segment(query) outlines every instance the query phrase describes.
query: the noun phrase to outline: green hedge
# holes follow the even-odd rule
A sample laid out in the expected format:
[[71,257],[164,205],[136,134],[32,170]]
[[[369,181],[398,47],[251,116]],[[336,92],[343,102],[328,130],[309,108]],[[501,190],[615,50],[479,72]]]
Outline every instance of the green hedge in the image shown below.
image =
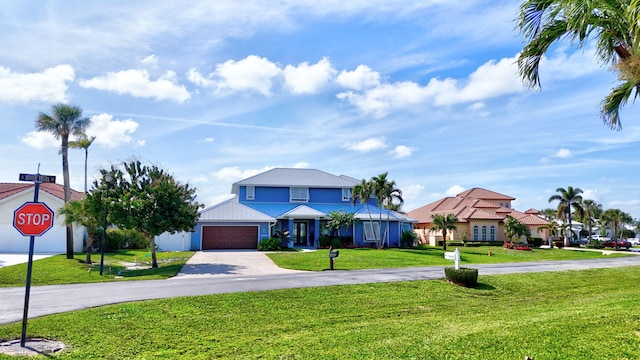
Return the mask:
[[[106,234],[105,251],[109,252],[121,249],[145,249],[149,248],[150,243],[148,238],[141,232],[131,229],[108,228]],[[99,229],[96,233],[96,241],[94,244],[100,245],[102,238],[102,234]]]
[[261,240],[258,246],[258,250],[263,251],[274,251],[281,250],[281,239],[279,238],[272,237]]
[[445,277],[447,281],[460,285],[467,287],[477,287],[478,269],[461,267],[457,270],[453,267],[445,267]]

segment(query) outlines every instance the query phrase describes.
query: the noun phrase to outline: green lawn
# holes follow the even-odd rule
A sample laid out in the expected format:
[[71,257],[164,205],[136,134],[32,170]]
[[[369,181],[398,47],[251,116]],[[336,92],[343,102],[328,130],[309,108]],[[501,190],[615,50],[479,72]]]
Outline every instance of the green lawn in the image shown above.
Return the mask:
[[[114,253],[105,253],[103,275],[99,276],[100,254],[92,254],[93,265],[84,263],[85,253],[76,253],[73,260],[67,260],[65,254],[57,255],[33,262],[31,285],[44,285],[80,283],[131,280],[164,279],[175,276],[180,270],[183,264],[192,256],[194,252],[158,252],[157,257],[159,269],[143,269],[129,270],[125,269],[125,263],[144,263],[140,265],[150,265],[150,253],[145,250],[120,250]],[[25,286],[27,267],[27,263],[0,268],[0,287],[19,286]]]
[[[68,345],[70,349],[53,357],[63,359],[428,359],[523,359],[527,355],[535,359],[640,359],[640,293],[636,290],[640,279],[640,267],[494,276],[479,276],[480,288],[470,289],[449,284],[441,280],[366,284],[217,295],[120,304],[33,319],[29,321],[28,335],[59,340]],[[20,322],[0,326],[0,339],[19,338]]]
[[[452,265],[454,261],[444,260],[444,253],[440,248],[427,247],[419,249],[389,249],[385,250],[367,249],[339,249],[340,255],[335,261],[334,268],[344,270],[411,267],[443,265]],[[608,257],[631,256],[623,252],[610,255],[604,255],[600,252],[588,251],[574,251],[558,249],[534,249],[530,251],[508,250],[501,247],[460,247],[462,265],[472,264],[518,262],[553,260],[575,260]],[[328,250],[322,249],[317,251],[303,252],[285,252],[269,253],[268,256],[280,267],[289,269],[319,271],[329,268]],[[448,248],[449,252],[456,248]],[[492,255],[488,256],[489,250]]]

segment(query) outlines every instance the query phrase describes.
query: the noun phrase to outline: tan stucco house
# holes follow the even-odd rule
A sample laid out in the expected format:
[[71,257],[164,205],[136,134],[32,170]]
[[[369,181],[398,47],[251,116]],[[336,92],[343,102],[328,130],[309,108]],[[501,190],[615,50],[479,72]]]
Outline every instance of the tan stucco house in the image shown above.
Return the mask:
[[515,198],[489,190],[476,187],[460,193],[453,197],[446,197],[416,209],[408,212],[406,216],[418,220],[414,228],[420,239],[421,243],[426,243],[433,245],[442,240],[442,232],[435,232],[430,230],[432,226],[432,216],[436,214],[454,214],[459,221],[456,226],[456,231],[447,233],[447,240],[460,240],[464,238],[469,241],[510,241],[504,232],[504,221],[510,216],[530,227],[532,236],[547,239],[546,230],[538,231],[538,227],[546,225],[548,221],[540,217],[537,210],[533,209],[522,212],[514,210],[511,205]]

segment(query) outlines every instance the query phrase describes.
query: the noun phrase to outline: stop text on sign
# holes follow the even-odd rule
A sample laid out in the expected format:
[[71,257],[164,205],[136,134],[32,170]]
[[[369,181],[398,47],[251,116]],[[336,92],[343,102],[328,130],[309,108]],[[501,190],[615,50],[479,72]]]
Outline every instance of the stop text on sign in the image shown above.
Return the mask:
[[52,219],[51,215],[46,213],[44,214],[35,213],[37,214],[29,213],[21,213],[17,214],[16,223],[17,225],[38,226],[45,225],[49,223]]

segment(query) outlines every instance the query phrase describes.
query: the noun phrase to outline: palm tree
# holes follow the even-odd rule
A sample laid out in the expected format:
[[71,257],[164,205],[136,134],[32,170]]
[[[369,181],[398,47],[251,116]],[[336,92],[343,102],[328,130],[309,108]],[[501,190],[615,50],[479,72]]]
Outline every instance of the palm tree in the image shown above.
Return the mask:
[[95,205],[91,203],[95,200],[91,195],[81,200],[72,200],[68,202],[59,210],[60,214],[64,214],[66,224],[71,225],[75,223],[86,227],[87,233],[85,263],[92,264],[91,255],[91,250],[95,237],[96,232],[100,221],[99,218],[100,214],[96,210]]
[[84,189],[85,195],[87,192],[87,176],[88,154],[88,149],[96,138],[95,136],[87,137],[86,134],[82,134],[81,138],[77,140],[73,141],[69,141],[69,147],[74,148],[80,148],[85,150],[84,174]]
[[443,238],[443,250],[446,251],[446,238],[448,230],[455,231],[457,230],[457,226],[458,221],[457,217],[453,214],[447,214],[446,216],[441,214],[436,214],[432,216],[432,224],[431,231],[441,231]]
[[512,216],[508,216],[504,223],[504,231],[506,236],[510,238],[511,242],[513,242],[513,237],[521,238],[522,236],[526,236],[528,239],[531,235],[531,231],[529,227],[518,220]]
[[580,220],[582,223],[587,225],[589,234],[588,238],[590,242],[592,235],[592,229],[596,218],[599,218],[602,211],[602,205],[597,203],[594,201],[589,199],[585,199],[582,204],[583,210],[582,216]]
[[[71,134],[81,135],[90,123],[90,119],[82,116],[82,109],[78,106],[59,103],[52,106],[51,114],[41,113],[38,116],[35,123],[37,130],[49,132],[53,134],[55,138],[61,140],[61,149],[64,185],[64,198],[66,203],[71,200],[71,192],[69,174],[68,158],[69,138]],[[73,259],[73,234],[72,225],[67,225],[66,240],[66,251],[67,259]]]
[[578,48],[584,48],[595,42],[596,46],[596,55],[604,66],[614,65],[622,83],[615,87],[601,103],[601,115],[605,124],[613,129],[621,129],[619,110],[635,92],[634,98],[640,94],[640,56],[638,44],[640,40],[640,0],[594,0],[586,2],[582,0],[524,0],[520,7],[517,26],[527,42],[517,59],[521,78],[532,88],[540,88],[539,66],[543,56],[554,43],[562,39],[568,39],[575,42]]
[[[579,188],[574,188],[568,185],[567,189],[561,188],[557,188],[556,191],[560,194],[553,195],[549,198],[548,202],[559,201],[557,209],[558,217],[562,219],[568,219],[569,228],[571,229],[572,224],[571,211],[572,209],[581,215],[583,211],[581,204],[582,202],[582,195],[583,191]],[[569,246],[570,240],[568,236],[565,239],[565,246]],[[573,236],[573,231],[570,229],[571,239]]]
[[[629,223],[633,221],[630,215],[624,212],[619,209],[608,209],[602,213],[602,219],[608,223],[613,229],[612,234],[612,239],[617,240],[618,236],[618,232],[619,226]],[[618,244],[616,240],[616,249],[618,246]]]
[[540,214],[544,217],[545,220],[552,221],[556,219],[557,217],[557,209],[550,208],[546,208],[542,210],[540,210]]
[[388,172],[384,172],[376,177],[371,178],[371,182],[373,183],[374,193],[376,195],[378,206],[380,213],[380,221],[382,221],[382,209],[387,208],[387,222],[382,242],[387,241],[387,246],[389,246],[389,239],[390,213],[388,205],[392,204],[396,200],[399,204],[403,203],[402,195],[402,191],[396,187],[396,182],[387,180]]
[[560,230],[556,221],[549,221],[546,225],[540,226],[537,229],[538,231],[545,230],[548,232],[549,237],[548,242],[550,247],[554,246],[553,245],[552,241],[554,236],[555,237],[560,234]]
[[374,196],[374,190],[372,182],[362,179],[360,184],[355,185],[352,190],[352,202],[354,205],[359,198],[360,203],[365,205],[367,209],[369,217],[369,222],[371,226],[372,231],[374,235],[376,244],[379,249],[381,245],[379,233],[380,232],[376,233],[372,218],[371,212],[369,206],[369,202],[373,194]]

